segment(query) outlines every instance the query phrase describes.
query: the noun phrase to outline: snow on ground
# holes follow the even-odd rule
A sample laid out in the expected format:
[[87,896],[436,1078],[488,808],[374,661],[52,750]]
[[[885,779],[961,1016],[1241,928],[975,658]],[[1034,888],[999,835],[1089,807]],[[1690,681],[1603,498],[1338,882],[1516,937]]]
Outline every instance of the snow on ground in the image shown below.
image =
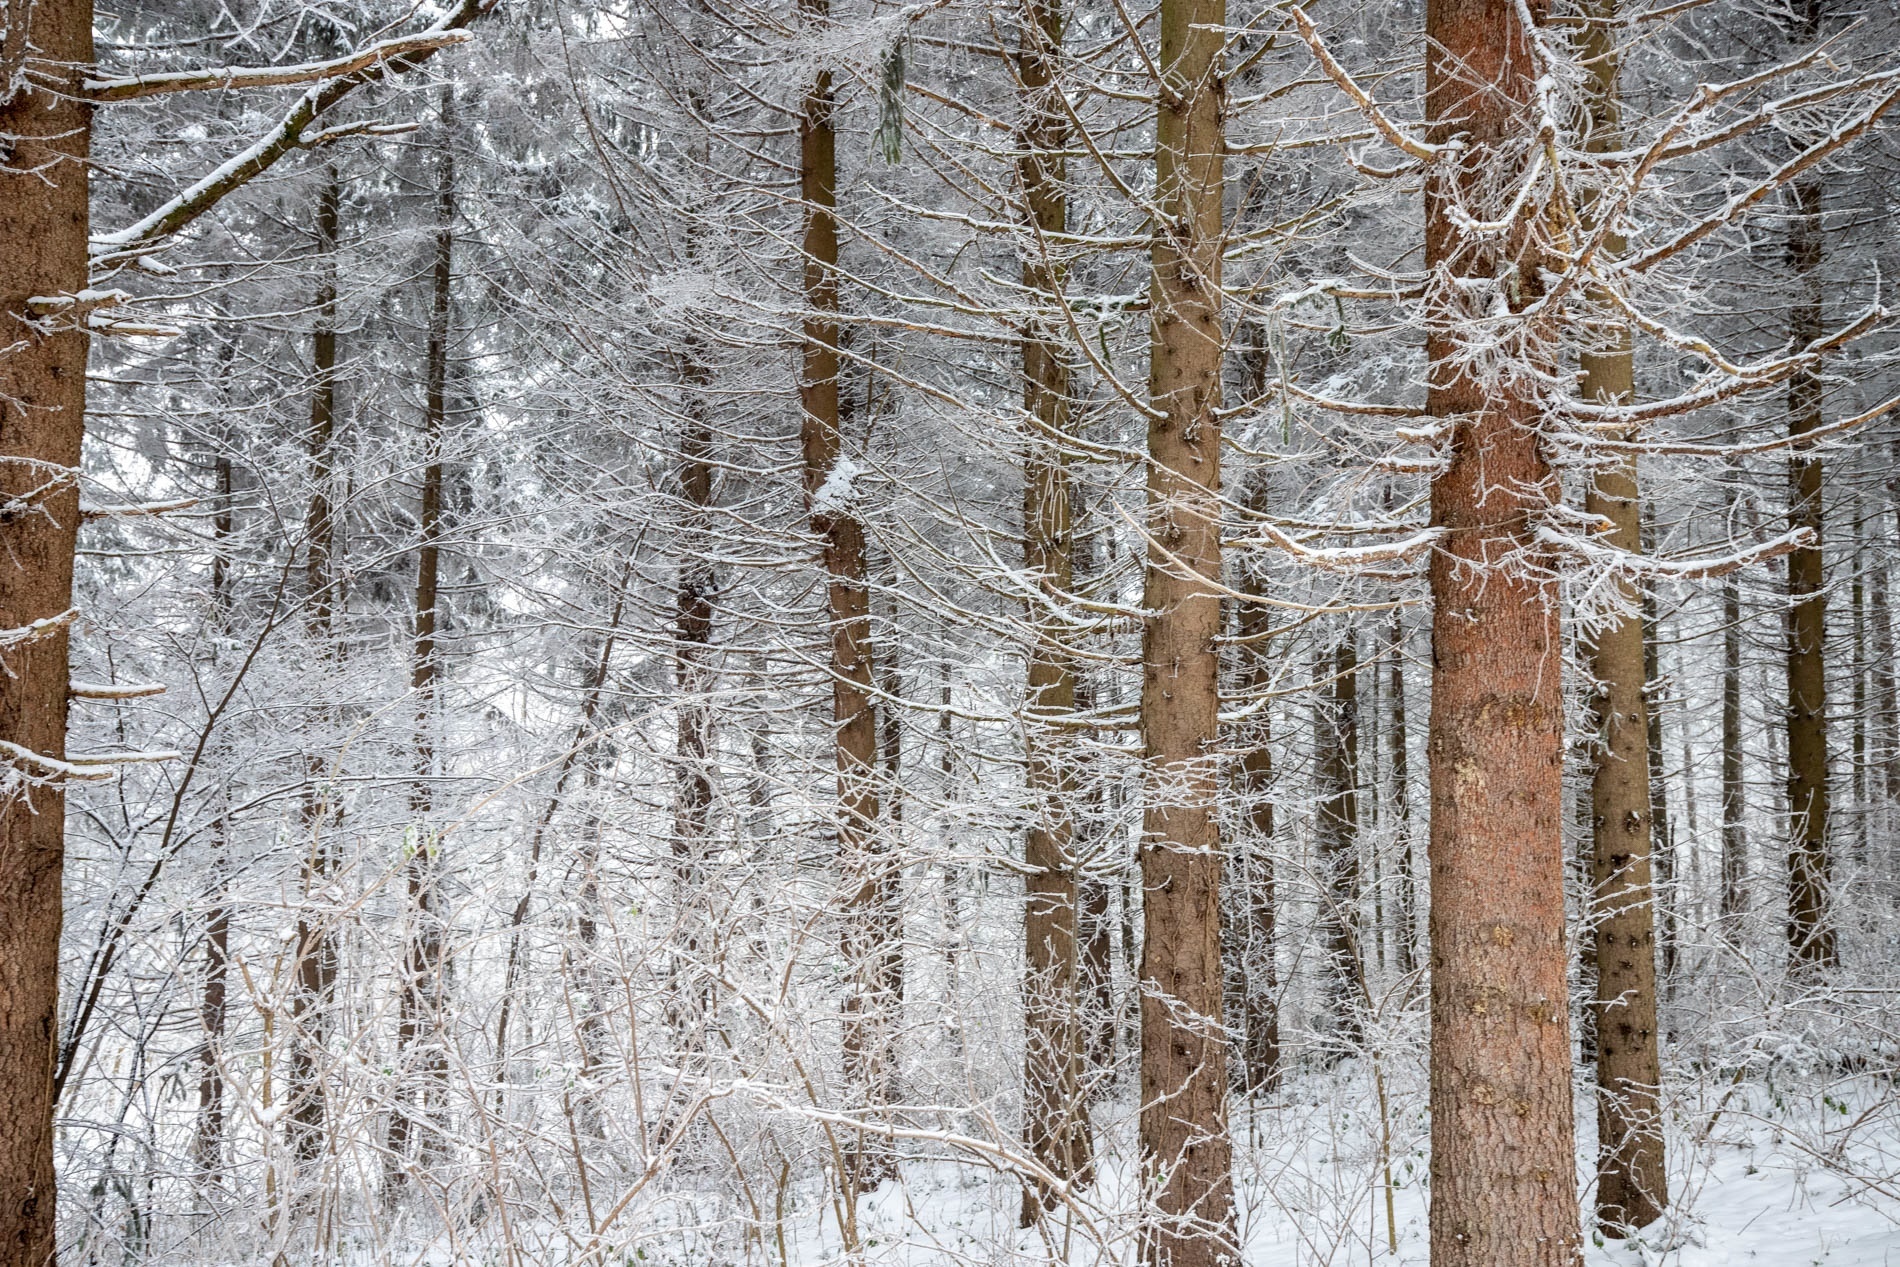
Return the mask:
[[[1671,1142],[1672,1213],[1629,1242],[1587,1237],[1585,1267],[1900,1267],[1900,1107],[1885,1084],[1866,1080],[1799,1098],[1751,1088],[1730,1099],[1710,1129],[1711,1104],[1682,1103]],[[1427,1267],[1424,1115],[1410,1097],[1396,1097],[1392,1117],[1394,1188],[1388,1228],[1375,1099],[1349,1077],[1309,1079],[1280,1101],[1236,1117],[1236,1176],[1248,1267]],[[1126,1226],[1130,1181],[1126,1108],[1103,1128],[1104,1166],[1087,1204],[1089,1218],[1058,1219],[1044,1234],[1015,1228],[1018,1188],[1007,1174],[954,1162],[918,1161],[907,1164],[904,1180],[864,1199],[859,1213],[866,1261],[912,1267],[1035,1263],[1117,1264],[1135,1261]],[[786,1261],[798,1267],[842,1262],[834,1212],[817,1217],[808,1191],[787,1226]],[[1591,1104],[1579,1098],[1580,1184],[1589,1183]]]

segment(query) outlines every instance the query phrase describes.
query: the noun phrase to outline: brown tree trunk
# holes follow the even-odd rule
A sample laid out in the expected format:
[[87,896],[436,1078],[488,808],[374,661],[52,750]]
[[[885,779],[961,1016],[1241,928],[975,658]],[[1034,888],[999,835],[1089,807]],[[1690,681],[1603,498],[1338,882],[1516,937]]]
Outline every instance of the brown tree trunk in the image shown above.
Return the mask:
[[[1090,1077],[1083,1094],[1091,1097],[1106,1086],[1104,1075],[1113,1068],[1116,1041],[1112,969],[1113,924],[1110,909],[1110,887],[1104,871],[1109,843],[1109,827],[1102,764],[1092,746],[1080,746],[1076,758],[1076,777],[1081,784],[1076,831],[1078,934],[1081,941],[1078,989],[1081,995],[1085,1072]],[[1086,593],[1095,568],[1093,536],[1081,487],[1071,481],[1072,582],[1077,592]],[[1075,665],[1077,713],[1091,716],[1098,707],[1097,678],[1085,665]]]
[[[84,318],[35,317],[33,299],[75,295],[87,287],[89,109],[71,88],[92,62],[91,0],[43,0],[14,8],[0,41],[11,92],[0,105],[0,130],[9,140],[0,205],[0,311],[6,314],[0,361],[0,495],[15,508],[0,525],[0,732],[10,773],[0,799],[0,1085],[7,1087],[0,1128],[0,1265],[50,1267],[54,1258],[53,1081],[58,1013],[58,952],[62,919],[64,790],[56,763],[66,756],[68,663],[88,340]],[[36,63],[31,76],[19,71],[30,52]]]
[[[214,1185],[223,1183],[225,1117],[223,1047],[227,1026],[227,1004],[229,969],[229,868],[230,824],[226,791],[217,792],[225,807],[214,824],[211,845],[211,908],[207,913],[204,932],[205,961],[200,990],[200,1020],[203,1037],[199,1060],[199,1098],[193,1143],[193,1158],[203,1180]],[[229,556],[234,530],[233,469],[228,447],[230,434],[228,429],[213,460],[216,505],[212,519],[211,591],[220,624],[227,629],[232,603]]]
[[[848,1110],[870,1113],[878,1108],[889,1038],[877,981],[876,909],[879,895],[877,744],[864,525],[851,504],[854,462],[844,451],[840,422],[837,170],[832,71],[818,71],[803,99],[799,124],[801,197],[803,205],[803,290],[805,301],[800,382],[802,473],[814,532],[822,540],[837,793],[836,835],[845,901],[841,947],[849,982],[843,1005],[842,1058]],[[853,1142],[843,1179],[853,1189],[869,1190],[894,1174],[893,1154],[881,1136],[860,1131]],[[830,24],[830,0],[800,0],[800,14],[815,29]]]
[[[1238,735],[1241,812],[1245,827],[1240,851],[1243,919],[1240,928],[1244,1027],[1243,1084],[1249,1097],[1276,1091],[1281,1078],[1281,1042],[1279,1025],[1276,930],[1277,906],[1272,848],[1275,825],[1274,782],[1269,711],[1263,696],[1274,684],[1267,634],[1273,625],[1271,609],[1263,603],[1240,603],[1237,626],[1240,662],[1239,687],[1243,706],[1254,711]],[[1243,574],[1244,593],[1257,598],[1266,593],[1265,569],[1250,565]],[[1265,511],[1264,489],[1257,480],[1248,510]]]
[[[1596,1222],[1606,1236],[1622,1236],[1655,1220],[1667,1204],[1657,1025],[1655,897],[1651,873],[1652,763],[1661,756],[1651,748],[1653,718],[1646,693],[1648,666],[1641,596],[1621,578],[1617,582],[1621,608],[1588,648],[1596,685],[1591,721],[1599,746],[1591,772],[1591,924],[1594,934],[1592,1023],[1597,1081],[1598,1144]],[[1612,152],[1622,146],[1615,0],[1597,0],[1583,38],[1592,152]],[[1597,471],[1586,498],[1586,510],[1614,525],[1605,543],[1634,554],[1643,551],[1641,503],[1636,460],[1630,456]],[[1636,399],[1630,330],[1620,322],[1601,332],[1597,346],[1581,355],[1583,398],[1604,405],[1628,405]],[[1621,254],[1625,243],[1616,234],[1607,242],[1611,254]]]
[[[1426,169],[1426,268],[1475,289],[1445,289],[1428,325],[1429,410],[1449,430],[1441,451],[1449,464],[1432,482],[1432,522],[1443,532],[1431,559],[1433,686],[1429,736],[1432,1001],[1431,1088],[1431,1257],[1435,1267],[1572,1267],[1581,1241],[1576,1193],[1562,840],[1562,640],[1553,564],[1533,533],[1559,490],[1539,435],[1538,366],[1495,365],[1495,382],[1476,377],[1460,362],[1463,304],[1532,303],[1542,290],[1540,268],[1521,224],[1502,237],[1467,235],[1454,206],[1487,220],[1504,208],[1480,201],[1485,191],[1513,187],[1536,141],[1525,121],[1537,71],[1530,40],[1512,0],[1428,0],[1426,96],[1429,141],[1465,143]],[[1541,0],[1529,0],[1533,21],[1545,11]]]
[[[1825,571],[1821,537],[1823,526],[1823,463],[1817,452],[1806,446],[1790,452],[1790,527],[1810,529],[1815,542],[1788,555],[1787,702],[1788,783],[1792,834],[1788,854],[1789,901],[1787,931],[1791,961],[1799,974],[1814,974],[1838,963],[1835,927],[1829,908],[1831,886],[1829,756],[1827,744],[1824,650],[1826,615]],[[1822,335],[1822,265],[1821,183],[1804,177],[1794,183],[1787,253],[1795,276],[1788,328],[1792,347],[1800,349]],[[1791,379],[1788,399],[1790,435],[1799,436],[1822,423],[1822,381],[1817,370],[1802,370]],[[1801,25],[1808,40],[1818,31],[1817,4],[1807,0]]]
[[452,294],[455,197],[453,88],[445,84],[441,90],[442,143],[437,179],[431,301],[425,352],[424,465],[420,504],[410,688],[417,708],[414,753],[416,779],[409,794],[413,836],[404,869],[410,921],[399,1004],[397,1087],[387,1140],[386,1179],[391,1190],[402,1183],[412,1160],[426,1166],[445,1151],[448,1063],[439,1032],[445,971],[444,936],[436,889],[440,860],[433,825],[434,728],[440,663],[438,650],[440,549]]
[[1890,593],[1890,573],[1884,546],[1877,535],[1868,587],[1872,730],[1878,778],[1871,780],[1880,791],[1882,801],[1889,803],[1900,797],[1900,699],[1896,698],[1895,648]]
[[1329,1060],[1351,1055],[1363,1038],[1359,1005],[1359,980],[1362,970],[1358,908],[1360,883],[1358,767],[1358,677],[1357,630],[1349,628],[1339,634],[1328,663],[1320,661],[1321,678],[1330,672],[1332,680],[1315,709],[1316,761],[1320,798],[1315,825],[1316,861],[1321,905],[1319,915],[1326,975],[1323,1025],[1330,1027]]
[[1410,797],[1410,773],[1405,671],[1407,633],[1402,609],[1395,609],[1392,619],[1388,668],[1388,692],[1390,703],[1387,737],[1389,746],[1390,777],[1393,814],[1393,840],[1399,883],[1397,907],[1398,970],[1407,978],[1419,970],[1418,903]]
[[[1651,754],[1645,689],[1644,623],[1634,609],[1641,600],[1621,581],[1626,609],[1596,636],[1590,649],[1592,672],[1598,682],[1593,721],[1600,745],[1592,772],[1592,911],[1596,972],[1593,1026],[1596,1043],[1598,1135],[1597,1223],[1605,1235],[1621,1236],[1658,1218],[1667,1201],[1659,1085],[1655,902],[1651,871]],[[1640,549],[1640,501],[1633,460],[1596,474],[1586,508],[1616,525],[1605,542],[1635,553]],[[1625,347],[1585,358],[1585,388],[1606,404],[1630,400],[1630,361]]]
[[1220,468],[1223,335],[1221,276],[1223,233],[1224,0],[1161,0],[1153,226],[1145,580],[1141,725],[1147,794],[1140,851],[1144,923],[1141,971],[1140,1139],[1144,1171],[1143,1258],[1152,1267],[1210,1267],[1238,1260],[1226,1103],[1227,1047],[1222,1012],[1218,727],[1221,541]]
[[[1028,655],[1024,721],[1030,820],[1025,843],[1024,1134],[1028,1150],[1058,1178],[1086,1184],[1092,1176],[1090,1125],[1084,1094],[1075,814],[1077,742],[1071,723],[1076,707],[1076,670],[1061,627],[1074,585],[1072,495],[1064,445],[1070,423],[1069,378],[1053,309],[1059,301],[1065,271],[1050,236],[1067,231],[1066,165],[1059,156],[1068,131],[1056,81],[1063,17],[1060,3],[1029,0],[1020,34],[1018,69],[1023,118],[1017,169],[1031,230],[1022,265],[1023,285],[1044,310],[1025,319],[1021,340],[1025,412],[1029,422],[1024,465],[1024,564],[1037,589],[1027,613],[1034,636]],[[1019,1222],[1027,1228],[1039,1217],[1049,1197],[1044,1185],[1025,1184]]]
[[[304,901],[297,925],[290,1014],[291,1048],[287,1078],[288,1134],[299,1169],[306,1169],[320,1157],[325,1146],[326,1114],[324,1080],[337,963],[332,911],[312,908],[324,899],[334,860],[330,827],[329,762],[315,747],[304,755],[306,783],[301,822],[307,835],[302,882]],[[333,502],[337,343],[337,254],[342,187],[340,175],[332,164],[319,191],[316,228],[320,276],[313,344],[311,419],[307,437],[312,489],[306,520],[306,631],[313,655],[327,661],[334,656],[336,522]]]
[[1722,782],[1722,884],[1720,910],[1724,935],[1739,944],[1739,922],[1746,903],[1747,857],[1745,827],[1746,806],[1743,725],[1741,607],[1738,581],[1733,574],[1724,578],[1721,590],[1723,631],[1722,692],[1721,716],[1722,734],[1721,778]]
[[1643,593],[1641,630],[1644,664],[1650,830],[1653,918],[1660,955],[1662,987],[1666,990],[1674,975],[1679,949],[1676,925],[1677,888],[1673,828],[1668,797],[1661,699],[1666,685],[1660,662],[1658,622],[1654,592]]

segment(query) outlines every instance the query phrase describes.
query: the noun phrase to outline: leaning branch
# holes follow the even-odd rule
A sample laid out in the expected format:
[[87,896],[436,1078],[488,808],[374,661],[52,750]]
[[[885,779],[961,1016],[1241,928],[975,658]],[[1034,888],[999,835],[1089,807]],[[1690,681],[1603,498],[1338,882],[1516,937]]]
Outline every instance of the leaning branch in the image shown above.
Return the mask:
[[94,103],[114,103],[186,91],[240,89],[297,85],[352,75],[392,59],[440,49],[469,40],[468,32],[460,30],[432,30],[420,34],[386,39],[338,59],[284,66],[250,67],[220,67],[111,79],[86,79],[81,90]]
[[275,165],[279,160],[304,145],[306,128],[360,86],[414,70],[440,49],[460,41],[444,41],[440,37],[459,32],[495,7],[499,0],[461,0],[431,28],[415,37],[426,45],[409,52],[383,56],[358,69],[341,73],[311,85],[269,133],[128,228],[92,238],[93,266],[107,268],[122,265],[155,248],[215,207],[222,199]]

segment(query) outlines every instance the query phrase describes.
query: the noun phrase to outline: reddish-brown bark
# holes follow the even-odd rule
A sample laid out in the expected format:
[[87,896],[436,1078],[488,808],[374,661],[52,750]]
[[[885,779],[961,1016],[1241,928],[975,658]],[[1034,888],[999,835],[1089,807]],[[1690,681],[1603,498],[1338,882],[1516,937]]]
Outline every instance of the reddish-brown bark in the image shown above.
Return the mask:
[[1580,1240],[1574,1149],[1562,847],[1562,640],[1552,563],[1533,534],[1558,489],[1539,436],[1534,366],[1492,363],[1486,382],[1460,359],[1467,304],[1523,306],[1540,292],[1540,270],[1525,223],[1500,236],[1466,233],[1454,206],[1484,220],[1502,212],[1528,163],[1537,128],[1528,108],[1538,68],[1513,0],[1431,0],[1426,10],[1428,141],[1463,143],[1431,163],[1426,192],[1426,265],[1466,284],[1436,294],[1427,335],[1430,412],[1446,425],[1445,468],[1432,482],[1432,522],[1443,532],[1431,559],[1433,699],[1429,730],[1432,1014],[1431,1256],[1435,1267],[1572,1267]]
[[7,745],[4,789],[0,789],[0,1086],[0,1263],[10,1267],[48,1267],[54,1256],[53,1079],[58,1023],[58,951],[62,920],[64,793],[59,770],[36,759],[62,760],[66,753],[68,652],[88,345],[84,316],[34,316],[28,300],[76,294],[87,286],[89,108],[76,96],[76,81],[93,59],[91,0],[41,0],[11,7],[4,39],[9,68],[31,47],[33,67],[8,82],[13,94],[0,104],[0,130],[10,141],[0,173],[0,348],[0,501],[0,667],[0,737]]

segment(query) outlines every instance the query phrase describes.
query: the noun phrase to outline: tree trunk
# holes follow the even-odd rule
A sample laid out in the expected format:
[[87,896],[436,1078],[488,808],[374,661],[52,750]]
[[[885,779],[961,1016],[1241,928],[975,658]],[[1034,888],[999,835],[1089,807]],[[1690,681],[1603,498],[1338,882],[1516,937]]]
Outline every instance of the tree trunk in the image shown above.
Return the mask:
[[1740,920],[1746,905],[1747,858],[1745,826],[1746,800],[1744,756],[1741,605],[1738,579],[1732,574],[1724,578],[1721,590],[1723,631],[1721,724],[1722,728],[1722,885],[1720,911],[1725,936],[1739,946]]
[[[877,750],[864,526],[853,507],[851,486],[857,465],[844,453],[840,423],[838,233],[835,210],[837,174],[833,74],[826,68],[816,74],[802,102],[799,125],[805,303],[800,381],[802,474],[814,533],[821,539],[825,576],[837,801],[835,828],[845,905],[841,946],[848,982],[843,1007],[843,1071],[849,1110],[867,1113],[877,1110],[889,1040],[876,978],[875,912],[879,885]],[[881,1136],[859,1131],[851,1145],[843,1180],[854,1190],[869,1190],[895,1173],[891,1151]],[[814,29],[830,25],[830,0],[799,0],[802,19]]]
[[[193,1158],[203,1180],[214,1185],[223,1183],[225,1112],[223,1068],[223,1047],[227,1026],[230,909],[229,880],[230,825],[228,795],[222,787],[217,793],[225,805],[214,825],[211,846],[211,909],[207,912],[204,931],[205,963],[200,989],[200,1020],[203,1037],[200,1054],[199,1101],[193,1141]],[[233,469],[229,451],[230,435],[228,429],[213,460],[216,506],[212,519],[211,591],[221,630],[227,632],[232,602],[229,556],[234,530]]]
[[1336,1060],[1352,1054],[1363,1038],[1359,1004],[1359,978],[1365,967],[1361,957],[1358,905],[1360,881],[1358,767],[1358,673],[1357,630],[1350,627],[1339,633],[1329,663],[1319,662],[1321,678],[1330,670],[1332,680],[1315,709],[1316,761],[1320,799],[1315,823],[1316,863],[1321,902],[1319,916],[1326,975],[1323,1024],[1331,1028],[1326,1058]]
[[[1060,320],[1052,311],[1060,300],[1065,271],[1050,236],[1067,231],[1066,165],[1059,155],[1068,132],[1056,80],[1064,15],[1058,2],[1030,0],[1020,35],[1018,71],[1023,117],[1017,170],[1031,230],[1022,265],[1022,283],[1042,309],[1024,320],[1021,341],[1025,414],[1029,421],[1024,464],[1024,567],[1036,588],[1027,614],[1034,637],[1028,655],[1024,718],[1030,821],[1025,844],[1024,1137],[1030,1151],[1055,1177],[1086,1184],[1092,1176],[1090,1126],[1084,1094],[1075,816],[1077,743],[1071,723],[1076,707],[1076,669],[1061,627],[1074,585],[1072,496],[1064,444],[1070,422],[1070,375],[1059,340]],[[1023,1187],[1020,1224],[1031,1227],[1048,1202],[1047,1188],[1032,1182]]]
[[1408,978],[1418,971],[1418,898],[1414,858],[1413,827],[1410,809],[1409,747],[1406,702],[1405,660],[1408,637],[1402,609],[1393,610],[1388,667],[1388,692],[1390,699],[1388,739],[1393,816],[1393,840],[1399,883],[1397,908],[1398,970]]
[[1676,926],[1677,885],[1673,830],[1669,807],[1661,701],[1666,685],[1660,662],[1658,624],[1654,594],[1646,591],[1641,599],[1641,640],[1646,685],[1644,694],[1649,797],[1653,919],[1661,960],[1661,979],[1665,990],[1674,976],[1679,948]]
[[425,352],[424,468],[419,511],[411,685],[416,707],[414,754],[416,778],[409,797],[413,836],[404,868],[410,922],[399,1007],[397,1091],[387,1139],[386,1184],[392,1192],[402,1183],[412,1162],[425,1168],[445,1152],[448,1065],[439,1030],[446,968],[444,932],[436,889],[440,862],[433,817],[434,735],[440,666],[438,649],[440,548],[453,269],[453,235],[456,212],[453,88],[445,84],[441,90],[442,141],[437,179],[431,301]]
[[[1541,271],[1521,222],[1503,237],[1468,235],[1454,207],[1488,220],[1504,208],[1482,202],[1484,191],[1514,188],[1537,142],[1523,122],[1537,70],[1518,5],[1508,0],[1427,0],[1427,139],[1465,144],[1426,169],[1426,268],[1458,286],[1441,290],[1428,327],[1429,412],[1447,426],[1446,467],[1431,484],[1432,523],[1443,532],[1431,559],[1433,686],[1429,737],[1432,1000],[1430,1255],[1435,1267],[1571,1267],[1578,1250],[1562,838],[1562,640],[1554,565],[1533,534],[1559,490],[1540,437],[1536,382],[1545,366],[1511,364],[1480,352],[1493,381],[1472,373],[1461,360],[1465,304],[1530,304],[1542,291]],[[1533,21],[1545,11],[1541,0],[1528,0]]]
[[[1806,447],[1792,449],[1789,461],[1789,517],[1791,527],[1810,529],[1815,542],[1788,555],[1787,678],[1788,784],[1792,834],[1788,855],[1789,900],[1787,934],[1792,964],[1801,975],[1814,975],[1838,963],[1835,927],[1829,908],[1831,883],[1829,757],[1827,745],[1824,653],[1826,610],[1824,557],[1820,541],[1823,524],[1823,463],[1816,450]],[[1802,178],[1793,183],[1787,254],[1794,273],[1793,300],[1789,312],[1790,345],[1799,350],[1822,334],[1822,188],[1818,179]],[[1818,371],[1806,368],[1793,376],[1788,390],[1790,434],[1798,437],[1822,423],[1822,380]],[[1806,0],[1800,25],[1807,41],[1818,32],[1817,3]]]
[[[1591,721],[1598,745],[1591,778],[1591,923],[1595,943],[1592,1018],[1597,1086],[1598,1141],[1596,1222],[1605,1236],[1620,1237],[1655,1220],[1667,1204],[1657,1025],[1655,897],[1651,874],[1652,764],[1661,754],[1651,749],[1652,714],[1646,692],[1649,669],[1641,595],[1618,578],[1619,609],[1589,647],[1592,674],[1596,680]],[[1599,154],[1622,148],[1615,0],[1597,0],[1583,38],[1591,128],[1588,147]],[[1631,455],[1597,471],[1586,498],[1586,511],[1613,524],[1605,543],[1633,554],[1642,552],[1642,505],[1636,459]],[[1603,405],[1628,405],[1635,399],[1631,332],[1619,321],[1600,333],[1598,345],[1581,355],[1583,397]],[[1615,234],[1607,243],[1610,254],[1621,255],[1625,243]]]
[[1900,700],[1896,699],[1895,648],[1890,593],[1890,574],[1885,548],[1877,543],[1868,583],[1868,602],[1872,727],[1878,778],[1869,780],[1879,789],[1882,801],[1889,807],[1900,794]]
[[[1596,972],[1593,1025],[1596,1041],[1598,1136],[1597,1222],[1605,1235],[1621,1236],[1658,1218],[1667,1201],[1659,1085],[1655,907],[1651,870],[1651,754],[1645,689],[1644,623],[1634,609],[1640,600],[1620,581],[1627,608],[1596,636],[1590,651],[1597,686],[1593,722],[1600,744],[1592,774],[1592,911]],[[1640,550],[1640,501],[1633,460],[1597,474],[1586,507],[1616,525],[1606,542],[1632,552]],[[1585,389],[1606,404],[1631,399],[1627,343],[1607,354],[1586,357]]]
[[1218,728],[1221,540],[1220,464],[1223,345],[1221,274],[1223,240],[1224,0],[1161,0],[1152,271],[1145,578],[1141,724],[1147,793],[1140,852],[1144,923],[1141,972],[1140,1137],[1144,1171],[1143,1257],[1153,1267],[1210,1267],[1238,1260],[1226,1105],[1227,1059],[1222,1009]]
[[[1273,625],[1271,609],[1261,602],[1241,602],[1238,615],[1239,687],[1243,706],[1254,711],[1236,739],[1240,751],[1239,776],[1244,845],[1240,851],[1243,918],[1240,925],[1244,1025],[1243,1086],[1251,1098],[1277,1091],[1281,1076],[1281,1042],[1279,1025],[1276,934],[1277,900],[1272,850],[1275,825],[1274,780],[1269,712],[1263,694],[1272,688],[1273,676],[1267,634]],[[1242,574],[1245,594],[1262,598],[1267,590],[1264,568],[1249,565]],[[1257,478],[1247,509],[1258,512],[1265,510],[1264,487]]]
[[[307,784],[302,807],[302,826],[307,835],[302,882],[304,900],[296,931],[294,975],[290,1005],[291,1048],[287,1080],[288,1134],[299,1170],[308,1168],[323,1154],[326,1118],[324,1079],[337,962],[332,910],[315,908],[325,901],[334,861],[330,827],[329,762],[315,745],[305,755]],[[313,655],[326,662],[334,656],[336,522],[333,502],[337,343],[337,252],[342,188],[340,174],[332,164],[319,191],[316,228],[320,276],[313,350],[311,419],[307,437],[312,487],[306,519],[306,631]],[[320,725],[313,727],[320,742],[328,737]]]
[[[1112,968],[1113,925],[1110,909],[1110,886],[1104,872],[1110,838],[1103,765],[1093,746],[1083,741],[1077,752],[1077,777],[1080,787],[1076,831],[1078,934],[1081,943],[1079,967],[1085,1074],[1089,1077],[1083,1094],[1090,1098],[1107,1084],[1103,1076],[1113,1068],[1116,1040]],[[1095,569],[1093,536],[1081,487],[1071,481],[1072,582],[1077,592],[1085,593]],[[1097,678],[1085,665],[1075,665],[1076,711],[1087,717],[1098,708]]]
[[[30,299],[75,295],[88,286],[88,157],[91,112],[70,84],[92,63],[91,0],[43,0],[15,8],[0,43],[13,77],[0,117],[9,150],[0,205],[0,310],[9,315],[0,360],[0,497],[27,513],[9,513],[0,527],[0,735],[12,771],[0,803],[0,1081],[7,1089],[0,1134],[0,1265],[50,1267],[54,1260],[53,1077],[58,1025],[58,951],[62,921],[64,790],[58,771],[36,758],[60,761],[66,757],[68,664],[88,341],[85,318],[34,318]],[[37,65],[32,77],[18,73],[30,51]]]

